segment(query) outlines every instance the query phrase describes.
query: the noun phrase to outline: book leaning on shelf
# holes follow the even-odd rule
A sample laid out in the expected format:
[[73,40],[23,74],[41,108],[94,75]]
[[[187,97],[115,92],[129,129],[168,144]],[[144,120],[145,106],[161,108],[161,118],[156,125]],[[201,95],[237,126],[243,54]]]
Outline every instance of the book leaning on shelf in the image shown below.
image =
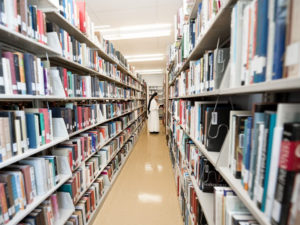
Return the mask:
[[65,204],[60,203],[63,201],[68,202],[68,198],[65,194],[60,192],[56,192],[56,193],[51,194],[51,196],[44,201],[28,215],[17,225],[25,225],[29,224],[36,225],[52,225],[57,224],[60,219],[65,216],[66,211],[62,211],[64,210],[68,210],[68,209],[73,211],[72,207],[66,208]]
[[228,104],[212,102],[194,102],[182,100],[173,100],[172,104],[173,106],[173,114],[176,119],[179,123],[185,130],[189,134],[200,144],[204,145],[208,151],[220,151],[224,141],[227,134],[229,122],[229,112],[231,108]]
[[52,155],[42,155],[44,156],[30,157],[18,162],[18,164],[13,164],[0,171],[0,189],[1,201],[0,220],[0,224],[6,224],[18,214],[18,212],[25,210],[30,204],[34,202],[36,198],[44,195],[61,181],[63,173],[67,175],[68,171],[63,171],[58,165],[63,163],[63,159],[57,157]]

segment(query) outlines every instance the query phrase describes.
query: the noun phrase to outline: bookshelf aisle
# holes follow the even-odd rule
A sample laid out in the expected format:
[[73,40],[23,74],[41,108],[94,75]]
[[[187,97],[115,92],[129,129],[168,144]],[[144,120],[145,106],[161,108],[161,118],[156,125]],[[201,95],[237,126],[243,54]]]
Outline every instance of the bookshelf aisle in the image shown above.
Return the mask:
[[167,139],[173,165],[179,200],[185,225],[196,224],[223,225],[233,224],[290,225],[299,224],[300,172],[300,159],[298,154],[300,135],[299,112],[300,76],[298,51],[299,39],[296,22],[300,5],[297,0],[283,1],[248,0],[244,1],[229,0],[225,1],[203,0],[184,1],[175,18],[175,29],[176,41],[169,47],[166,79],[166,121]]
[[15,225],[25,223],[43,224],[56,225],[71,224],[77,220],[85,220],[85,224],[90,224],[94,215],[99,209],[130,154],[144,123],[146,110],[146,84],[128,63],[122,54],[108,41],[104,40],[100,33],[94,32],[93,25],[87,14],[84,1],[74,1],[67,5],[60,5],[61,1],[51,0],[39,1],[2,1],[0,24],[0,100],[1,104],[0,117],[0,193],[1,201],[0,224]]

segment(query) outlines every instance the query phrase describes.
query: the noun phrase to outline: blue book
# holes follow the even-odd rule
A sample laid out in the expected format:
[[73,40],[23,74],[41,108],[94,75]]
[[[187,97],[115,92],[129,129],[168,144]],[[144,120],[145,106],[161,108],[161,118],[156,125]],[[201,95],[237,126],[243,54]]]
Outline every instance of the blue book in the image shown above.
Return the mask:
[[25,114],[26,118],[26,125],[27,133],[29,140],[29,148],[33,148],[34,149],[38,147],[38,142],[39,140],[37,138],[37,133],[39,133],[35,124],[36,121],[35,120],[36,115],[33,113],[27,113]]
[[245,132],[244,137],[243,156],[243,160],[242,179],[242,183],[244,187],[248,188],[249,173],[250,165],[251,144],[251,132],[252,122],[252,118],[250,115],[245,121]]
[[214,63],[213,61],[214,55],[213,57],[213,52],[209,54],[209,83],[208,81],[209,85],[208,90],[211,91],[213,90],[213,85],[212,87],[213,81],[213,67]]
[[258,0],[257,4],[257,19],[256,17],[257,23],[257,27],[256,40],[258,40],[256,46],[256,55],[259,59],[260,60],[264,59],[262,67],[260,71],[255,71],[254,74],[254,83],[262,82],[265,81],[266,77],[266,59],[267,51],[268,31],[268,0]]
[[31,63],[32,58],[31,60],[31,54],[29,53],[24,53],[24,70],[25,74],[26,86],[27,94],[32,95],[33,95],[33,91],[32,88],[33,84],[32,79],[32,74],[33,68],[32,70]]
[[272,79],[282,79],[283,69],[284,56],[285,48],[286,26],[287,8],[287,2],[289,1],[283,0],[275,0],[275,34],[274,49],[273,64],[272,75]]
[[269,136],[268,134],[267,156],[266,161],[265,173],[264,186],[262,204],[261,209],[264,213],[265,210],[267,194],[268,186],[268,179],[270,171],[271,159],[272,151],[272,147],[273,141],[274,131],[276,124],[277,115],[278,114],[274,113],[270,115]]
[[10,176],[12,187],[12,191],[15,204],[15,208],[16,214],[19,210],[20,212],[20,205],[17,200],[19,198],[18,193],[16,178],[14,175],[10,174],[12,176]]
[[254,115],[253,131],[251,147],[250,164],[250,168],[249,173],[250,171],[249,182],[249,188],[248,192],[251,198],[253,198],[254,183],[255,179],[256,171],[256,166],[258,149],[259,127],[259,123],[264,121],[265,114],[262,112],[255,112]]
[[62,44],[62,49],[63,57],[66,57],[65,53],[66,53],[65,47],[64,44],[65,43],[64,38],[64,30],[60,28],[59,30],[60,34],[61,40],[60,40]]

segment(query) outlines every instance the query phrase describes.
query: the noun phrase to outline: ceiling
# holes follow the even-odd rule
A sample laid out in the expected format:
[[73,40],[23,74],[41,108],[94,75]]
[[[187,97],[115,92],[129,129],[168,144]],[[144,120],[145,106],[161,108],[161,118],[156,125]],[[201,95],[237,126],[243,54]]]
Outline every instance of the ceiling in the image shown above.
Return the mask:
[[[166,54],[168,45],[174,41],[174,34],[173,30],[174,16],[182,3],[182,0],[109,0],[87,0],[87,10],[89,15],[96,26],[105,25],[110,25],[110,28],[116,28],[125,26],[129,26],[153,24],[171,24],[172,31],[170,36],[150,38],[147,38],[120,40],[113,41],[115,47],[121,51],[125,55],[140,55],[161,53]],[[166,65],[166,57],[160,61],[136,62],[129,63],[137,68],[135,69],[165,69]]]

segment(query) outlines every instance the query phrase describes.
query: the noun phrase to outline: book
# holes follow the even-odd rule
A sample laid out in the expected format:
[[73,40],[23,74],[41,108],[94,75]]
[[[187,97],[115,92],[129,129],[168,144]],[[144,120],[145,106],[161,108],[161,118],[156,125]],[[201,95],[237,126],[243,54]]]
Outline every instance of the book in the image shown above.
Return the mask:
[[285,123],[283,126],[283,134],[280,151],[279,164],[278,174],[276,183],[276,187],[273,206],[272,219],[272,224],[285,224],[288,222],[291,198],[292,198],[293,188],[296,180],[295,179],[297,174],[300,170],[300,158],[297,154],[297,149],[300,143],[300,123]]

